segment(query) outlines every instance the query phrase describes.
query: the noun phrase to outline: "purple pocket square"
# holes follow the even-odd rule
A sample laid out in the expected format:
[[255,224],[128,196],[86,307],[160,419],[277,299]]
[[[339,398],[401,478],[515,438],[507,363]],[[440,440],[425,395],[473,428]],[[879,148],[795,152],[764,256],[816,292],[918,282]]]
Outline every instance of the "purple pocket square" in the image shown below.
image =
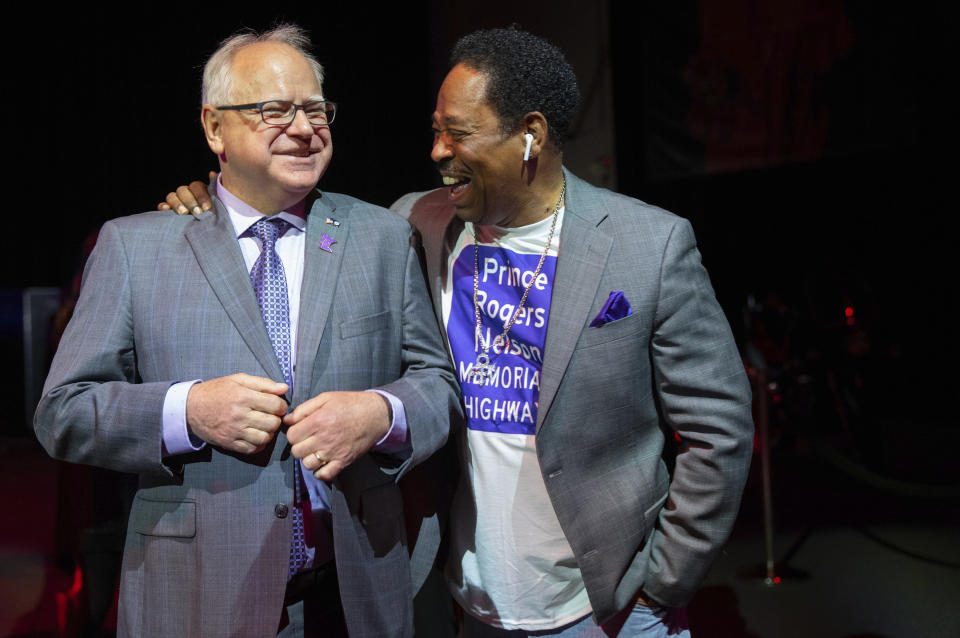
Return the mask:
[[612,291],[602,309],[588,326],[593,327],[598,327],[603,325],[626,317],[632,315],[632,309],[629,302],[624,295],[622,291]]

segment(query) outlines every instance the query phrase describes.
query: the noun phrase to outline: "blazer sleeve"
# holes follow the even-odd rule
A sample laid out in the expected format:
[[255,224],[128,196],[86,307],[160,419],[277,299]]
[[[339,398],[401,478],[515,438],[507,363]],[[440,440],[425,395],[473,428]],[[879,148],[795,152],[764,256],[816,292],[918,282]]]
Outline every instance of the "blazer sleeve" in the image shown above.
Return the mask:
[[402,375],[395,381],[378,388],[396,396],[402,401],[406,415],[412,453],[400,468],[397,479],[442,447],[446,442],[451,430],[462,426],[464,418],[458,383],[440,334],[440,327],[429,296],[423,270],[419,234],[411,228],[405,265],[402,316]]
[[750,387],[728,323],[716,299],[699,255],[690,223],[680,218],[666,241],[660,276],[660,285],[652,339],[652,355],[655,383],[665,421],[681,438],[667,501],[660,513],[651,541],[650,561],[644,591],[655,600],[669,607],[687,604],[732,529],[751,458],[753,429]]
[[140,383],[136,369],[129,260],[118,226],[109,221],[101,230],[96,246],[88,261],[78,302],[55,355],[34,418],[36,437],[51,456],[65,461],[99,466],[123,472],[151,473],[169,478],[174,472],[162,462],[161,429],[163,400],[170,382]]

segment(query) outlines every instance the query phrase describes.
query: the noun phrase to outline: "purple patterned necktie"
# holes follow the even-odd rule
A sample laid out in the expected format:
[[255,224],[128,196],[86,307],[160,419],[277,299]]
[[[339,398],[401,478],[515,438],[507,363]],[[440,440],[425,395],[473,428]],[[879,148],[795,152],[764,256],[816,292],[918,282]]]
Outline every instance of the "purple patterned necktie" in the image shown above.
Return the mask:
[[[287,383],[292,393],[291,339],[288,292],[284,268],[275,248],[276,241],[290,226],[289,222],[279,218],[262,218],[250,227],[248,233],[261,241],[262,250],[250,273],[251,280],[269,338]],[[302,569],[308,558],[304,532],[304,522],[302,506],[302,478],[299,460],[294,459],[294,482],[295,502],[292,511],[292,540],[290,554],[288,579]]]

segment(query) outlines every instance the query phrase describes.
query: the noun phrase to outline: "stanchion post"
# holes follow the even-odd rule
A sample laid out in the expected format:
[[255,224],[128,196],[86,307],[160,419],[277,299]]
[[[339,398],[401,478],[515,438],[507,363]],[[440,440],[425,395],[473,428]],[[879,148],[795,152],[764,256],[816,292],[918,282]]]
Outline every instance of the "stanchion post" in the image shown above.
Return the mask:
[[755,417],[758,435],[758,439],[761,464],[761,475],[763,506],[765,569],[764,583],[771,586],[777,582],[776,578],[773,543],[773,510],[770,465],[768,392],[768,383],[765,367],[760,367],[754,371],[757,389],[756,396],[756,403],[757,413]]

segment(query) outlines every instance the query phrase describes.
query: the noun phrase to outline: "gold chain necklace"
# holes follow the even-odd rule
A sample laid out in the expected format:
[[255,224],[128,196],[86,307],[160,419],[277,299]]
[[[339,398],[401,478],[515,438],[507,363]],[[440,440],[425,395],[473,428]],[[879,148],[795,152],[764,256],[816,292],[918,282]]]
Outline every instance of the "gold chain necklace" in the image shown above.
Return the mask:
[[[491,347],[490,341],[484,340],[482,334],[480,310],[478,301],[479,271],[478,256],[477,229],[475,224],[474,229],[474,257],[473,302],[476,322],[475,336],[481,347],[471,372],[470,377],[473,383],[484,385],[486,381],[491,375],[489,351]],[[560,208],[564,200],[566,184],[564,175],[562,189],[554,210],[550,231],[534,273],[527,285],[514,313],[504,327],[502,333],[494,337],[491,344],[497,347],[501,347],[506,343],[507,335],[517,319],[524,306],[531,289],[540,273],[553,238]]]

